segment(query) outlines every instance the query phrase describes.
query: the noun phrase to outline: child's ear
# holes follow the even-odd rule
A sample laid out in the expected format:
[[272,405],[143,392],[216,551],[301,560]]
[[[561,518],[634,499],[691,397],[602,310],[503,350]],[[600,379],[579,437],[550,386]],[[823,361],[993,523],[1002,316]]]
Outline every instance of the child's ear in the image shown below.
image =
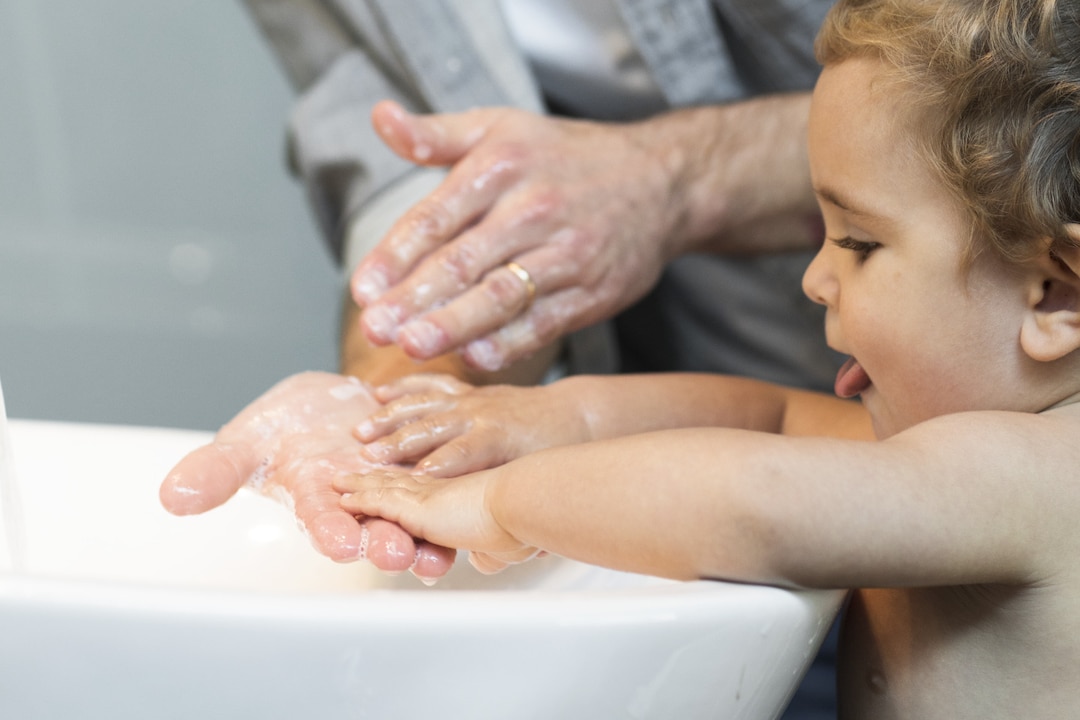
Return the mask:
[[1038,277],[1033,279],[1030,307],[1021,330],[1021,345],[1027,355],[1038,361],[1050,362],[1062,358],[1080,347],[1080,224],[1066,225],[1067,232],[1076,244],[1048,251],[1038,262]]

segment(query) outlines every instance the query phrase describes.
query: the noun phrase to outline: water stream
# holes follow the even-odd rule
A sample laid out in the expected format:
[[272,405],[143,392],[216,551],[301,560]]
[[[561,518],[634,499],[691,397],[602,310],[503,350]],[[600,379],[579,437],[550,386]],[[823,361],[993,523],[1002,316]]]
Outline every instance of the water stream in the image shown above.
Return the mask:
[[0,385],[0,530],[0,570],[9,569],[17,572],[22,570],[25,562],[25,532],[14,462],[8,422],[4,403],[2,385]]

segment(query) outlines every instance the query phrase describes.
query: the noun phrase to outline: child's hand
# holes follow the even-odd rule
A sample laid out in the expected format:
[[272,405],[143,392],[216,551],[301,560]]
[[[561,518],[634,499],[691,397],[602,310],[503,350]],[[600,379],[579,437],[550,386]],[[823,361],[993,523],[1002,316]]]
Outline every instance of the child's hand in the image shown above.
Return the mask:
[[367,559],[384,571],[410,570],[422,577],[439,577],[447,572],[454,562],[454,551],[422,543],[417,545],[409,534],[386,520],[368,519],[361,522],[341,508],[339,493],[332,488],[334,477],[369,471],[374,465],[359,456],[360,446],[352,436],[351,429],[378,406],[365,386],[355,379],[328,373],[303,373],[284,380],[252,403],[218,432],[211,444],[198,448],[181,460],[162,483],[159,496],[166,509],[177,515],[201,513],[224,503],[245,484],[292,507],[298,520],[319,552],[339,562]]
[[342,493],[341,507],[350,513],[368,517],[378,517],[397,524],[411,535],[439,546],[470,550],[470,564],[480,571],[487,574],[495,573],[510,565],[524,562],[540,554],[536,548],[524,545],[501,527],[486,506],[485,498],[492,473],[479,473],[452,479],[442,479],[420,474],[412,474],[401,469],[374,469],[363,474],[336,476],[333,488]]
[[588,440],[587,429],[575,410],[554,387],[473,386],[447,375],[414,374],[375,389],[375,397],[386,405],[357,426],[355,436],[365,444],[363,452],[370,461],[384,463],[416,462],[416,471],[435,477],[450,477],[494,467],[540,449]]

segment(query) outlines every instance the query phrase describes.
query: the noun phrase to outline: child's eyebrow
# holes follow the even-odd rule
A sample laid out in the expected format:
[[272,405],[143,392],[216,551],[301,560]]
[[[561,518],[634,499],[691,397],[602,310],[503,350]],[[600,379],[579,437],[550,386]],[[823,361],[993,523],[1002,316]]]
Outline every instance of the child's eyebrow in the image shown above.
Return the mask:
[[868,218],[879,218],[880,214],[859,208],[857,203],[852,202],[837,191],[831,188],[823,186],[815,186],[814,191],[815,195],[822,200],[831,204],[851,214]]

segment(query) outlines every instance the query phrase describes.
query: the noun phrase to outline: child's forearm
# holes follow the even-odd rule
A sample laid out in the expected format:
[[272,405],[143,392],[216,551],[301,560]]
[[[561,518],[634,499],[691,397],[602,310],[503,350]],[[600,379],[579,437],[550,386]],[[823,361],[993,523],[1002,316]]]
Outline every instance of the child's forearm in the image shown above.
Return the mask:
[[822,420],[824,414],[851,414],[850,404],[831,397],[745,378],[709,374],[671,373],[665,374],[610,376],[574,376],[549,386],[550,390],[560,394],[563,402],[581,417],[594,440],[665,429],[688,427],[727,427],[796,435],[820,434],[822,427],[841,427],[839,434],[846,436],[860,436],[868,427],[848,430],[847,425]]
[[844,502],[848,490],[864,482],[863,475],[844,474],[847,459],[879,445],[872,442],[844,443],[826,438],[797,438],[717,428],[689,428],[554,448],[526,456],[490,471],[485,498],[487,510],[499,526],[522,543],[585,562],[631,571],[683,579],[706,577],[790,585],[827,585],[832,578],[813,574],[812,555],[820,549],[819,531],[834,507]]
[[[521,543],[589,563],[630,571],[684,579],[714,577],[761,582],[790,583],[770,566],[768,548],[761,543],[768,535],[767,503],[762,503],[764,489],[752,479],[749,447],[757,448],[765,435],[692,428],[579,445],[563,446],[535,453],[489,471],[485,504],[496,523]],[[779,494],[770,500],[782,506],[796,499]]]

